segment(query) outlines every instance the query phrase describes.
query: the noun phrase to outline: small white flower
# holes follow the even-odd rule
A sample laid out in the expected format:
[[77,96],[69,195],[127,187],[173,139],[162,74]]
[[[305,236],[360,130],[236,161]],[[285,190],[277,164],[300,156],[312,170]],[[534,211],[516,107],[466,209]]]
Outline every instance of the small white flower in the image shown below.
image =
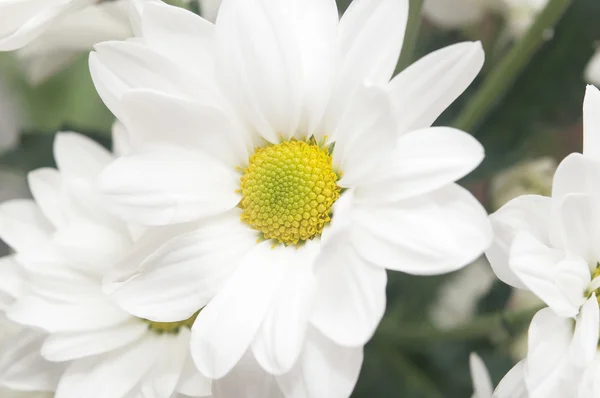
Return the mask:
[[[469,192],[453,183],[476,167],[484,156],[482,146],[468,134],[448,127],[429,127],[444,109],[470,84],[484,63],[480,43],[461,43],[436,51],[414,64],[391,81],[401,47],[408,11],[408,0],[355,0],[340,21],[334,0],[225,0],[215,26],[188,11],[160,4],[147,4],[142,13],[142,37],[134,42],[99,44],[90,57],[91,71],[101,97],[130,131],[133,150],[104,170],[99,185],[117,214],[144,225],[168,225],[205,220],[215,223],[214,230],[199,230],[169,242],[169,247],[137,268],[108,282],[107,289],[121,306],[137,316],[158,321],[183,320],[206,304],[191,295],[209,267],[234,265],[237,269],[224,287],[200,313],[192,332],[192,354],[201,371],[212,379],[238,373],[240,359],[250,357],[276,378],[285,395],[292,398],[308,387],[303,397],[349,397],[361,367],[363,345],[371,338],[385,310],[386,268],[425,276],[453,271],[476,259],[491,240],[484,209]],[[229,376],[216,382],[217,388],[236,379]]]
[[589,83],[593,84],[600,87],[600,50],[597,50],[591,59],[586,67],[584,74],[585,80]]
[[[29,184],[35,200],[13,200],[0,205],[0,236],[16,251],[15,258],[25,276],[22,293],[7,309],[8,318],[21,325],[38,328],[48,334],[40,338],[36,353],[53,362],[66,364],[56,390],[56,398],[108,397],[117,398],[149,396],[167,398],[175,396],[177,392],[194,397],[211,395],[211,383],[197,371],[189,354],[190,328],[196,316],[173,323],[157,323],[133,317],[114,304],[102,290],[102,282],[113,266],[124,267],[128,264],[135,264],[135,255],[141,252],[149,254],[162,250],[166,231],[146,230],[129,225],[107,213],[95,190],[95,177],[113,158],[109,152],[89,139],[73,133],[61,133],[56,138],[54,150],[58,169],[39,169],[29,174]],[[218,288],[220,275],[228,274],[225,267],[212,274],[211,288]],[[5,349],[2,353],[2,361],[17,361]],[[22,372],[33,377],[37,369],[32,368]],[[4,269],[2,283],[10,283]],[[208,290],[203,290],[199,295],[212,296]],[[167,237],[177,236],[172,230]]]
[[[549,397],[550,391],[563,392],[560,388],[571,375],[569,370],[575,366],[584,369],[595,355],[598,338],[598,304],[594,296],[600,286],[600,249],[597,243],[600,236],[600,203],[598,199],[600,171],[600,93],[594,86],[588,86],[584,103],[584,154],[570,154],[559,166],[554,178],[551,198],[534,195],[522,196],[511,201],[490,217],[496,234],[494,243],[486,254],[498,277],[514,287],[530,290],[551,308],[540,313],[530,329],[526,379],[531,396]],[[567,360],[564,352],[573,340],[577,344],[579,334],[584,341],[593,340],[587,347],[587,351],[582,348],[572,355],[578,360],[569,357],[567,365],[559,365]],[[562,346],[555,345],[552,350],[547,350],[547,339],[561,338]],[[535,330],[547,330],[563,334],[547,337]],[[578,326],[573,337],[573,317],[578,317]],[[547,326],[534,327],[537,323]]]

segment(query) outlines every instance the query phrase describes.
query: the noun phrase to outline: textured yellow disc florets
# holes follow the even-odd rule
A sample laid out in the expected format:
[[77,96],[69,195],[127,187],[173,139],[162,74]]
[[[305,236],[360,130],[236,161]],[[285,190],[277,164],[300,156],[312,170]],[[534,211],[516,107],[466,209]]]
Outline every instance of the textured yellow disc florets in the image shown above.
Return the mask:
[[243,211],[242,220],[263,234],[265,239],[272,239],[287,245],[300,243],[320,235],[325,225],[330,221],[332,204],[339,198],[340,188],[335,184],[339,177],[333,170],[331,156],[326,148],[321,148],[317,143],[293,140],[257,149],[250,159],[249,164],[241,179],[242,206]]
[[148,324],[148,329],[158,334],[178,334],[181,328],[186,328],[191,329],[200,311],[199,311],[187,319],[182,321],[172,322],[156,322],[144,319],[141,320]]

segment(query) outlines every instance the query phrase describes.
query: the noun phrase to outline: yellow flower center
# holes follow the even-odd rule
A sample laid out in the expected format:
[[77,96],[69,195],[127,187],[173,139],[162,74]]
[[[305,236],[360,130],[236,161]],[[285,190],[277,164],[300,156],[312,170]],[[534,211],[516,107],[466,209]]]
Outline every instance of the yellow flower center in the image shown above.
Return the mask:
[[255,229],[261,232],[265,240],[272,239],[285,245],[298,244],[319,236],[326,224],[330,222],[332,205],[339,198],[341,189],[337,185],[338,175],[333,171],[332,158],[327,148],[322,148],[314,140],[304,141],[292,140],[257,149],[251,157],[241,179],[242,200],[240,205],[243,210],[242,220]]
[[181,321],[173,322],[154,322],[146,319],[142,319],[142,321],[148,324],[148,329],[158,334],[178,334],[181,328],[184,327],[191,329],[200,311],[198,311],[189,318],[185,320]]

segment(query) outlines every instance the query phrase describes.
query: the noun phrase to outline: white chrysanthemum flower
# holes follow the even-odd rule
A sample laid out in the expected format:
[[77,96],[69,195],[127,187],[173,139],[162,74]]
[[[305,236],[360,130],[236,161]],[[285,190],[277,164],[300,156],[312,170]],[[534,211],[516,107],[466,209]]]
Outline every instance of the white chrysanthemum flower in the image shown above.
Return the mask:
[[584,77],[587,82],[595,85],[600,87],[600,50],[597,50],[587,65],[584,73]]
[[[7,310],[8,318],[22,325],[39,328],[49,333],[41,346],[41,354],[48,360],[60,363],[69,361],[57,387],[56,398],[106,397],[117,398],[149,396],[167,398],[175,396],[176,392],[192,396],[210,396],[210,382],[197,371],[189,354],[190,327],[195,316],[173,323],[158,323],[136,318],[115,305],[102,291],[102,279],[112,266],[122,260],[126,263],[135,261],[130,252],[136,244],[135,252],[161,250],[165,231],[149,230],[140,235],[140,229],[131,227],[106,212],[95,191],[95,177],[113,158],[110,153],[89,139],[72,133],[61,133],[56,138],[54,150],[58,169],[40,169],[29,174],[29,184],[35,200],[13,200],[0,205],[0,237],[16,251],[15,258],[25,274],[24,292]],[[227,272],[224,268],[213,274],[214,289],[218,286],[219,276]],[[10,360],[3,351],[2,360]]]
[[[303,385],[313,389],[308,396],[347,397],[353,388],[362,358],[362,347],[372,336],[385,310],[386,268],[422,275],[451,272],[476,259],[492,238],[484,209],[469,192],[453,183],[476,167],[484,157],[482,146],[468,134],[451,128],[429,126],[470,83],[484,63],[480,43],[460,43],[432,53],[391,80],[401,48],[408,11],[407,0],[355,0],[340,21],[334,0],[225,0],[215,26],[192,13],[162,4],[147,4],[142,13],[142,39],[100,44],[90,58],[91,71],[101,97],[129,130],[134,151],[109,166],[100,178],[100,186],[115,213],[144,225],[167,225],[208,219],[216,229],[200,230],[170,241],[168,249],[106,285],[116,302],[137,316],[158,321],[176,321],[190,316],[205,304],[193,296],[208,267],[236,264],[237,269],[223,289],[200,313],[192,332],[192,355],[203,374],[218,379],[229,373],[247,352],[278,381],[287,396],[297,396]],[[336,382],[336,391],[323,390]]]
[[[526,378],[531,395],[548,397],[549,391],[564,392],[559,388],[570,375],[571,364],[583,369],[595,354],[598,338],[598,304],[594,296],[600,286],[600,253],[597,243],[600,232],[600,201],[597,181],[600,175],[600,91],[589,85],[584,102],[584,154],[570,154],[559,166],[554,178],[551,198],[534,195],[523,196],[513,200],[490,217],[496,234],[495,243],[486,254],[498,277],[512,286],[530,290],[551,308],[537,318],[541,326],[533,330],[549,330],[550,337],[530,330]],[[572,317],[580,318],[573,338]],[[561,339],[562,344],[548,344],[555,337]],[[581,341],[588,344],[573,348],[568,348]],[[566,358],[569,349],[576,358]],[[588,310],[580,310],[585,303]]]
[[519,363],[505,375],[495,390],[494,390],[491,378],[483,360],[475,353],[471,353],[469,360],[470,370],[474,392],[471,398],[529,398],[524,384],[523,373],[523,364]]

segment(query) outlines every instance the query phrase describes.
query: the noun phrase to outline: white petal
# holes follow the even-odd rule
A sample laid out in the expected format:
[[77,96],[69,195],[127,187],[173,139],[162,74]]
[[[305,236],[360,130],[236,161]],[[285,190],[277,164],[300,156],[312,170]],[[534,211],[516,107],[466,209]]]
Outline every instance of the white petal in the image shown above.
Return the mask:
[[40,353],[40,348],[45,336],[36,331],[28,329],[22,329],[13,337],[8,339],[4,339],[2,345],[2,356],[0,359],[0,384],[4,386],[15,390],[34,391],[41,391],[54,390],[64,367],[60,364],[51,363],[43,359]]
[[541,242],[549,245],[549,222],[551,215],[552,199],[543,196],[533,195],[524,195],[510,201],[490,217],[494,233],[494,240],[491,246],[486,252],[486,256],[499,279],[516,288],[526,289],[525,286],[509,267],[509,253],[515,236],[521,231],[529,233]]
[[317,330],[309,330],[309,336],[302,354],[294,368],[289,373],[277,377],[278,383],[286,398],[345,398],[349,397],[357,381],[363,360],[363,347],[351,348],[339,346],[324,337]]
[[[109,302],[92,302],[75,304],[50,300],[33,295],[29,295],[20,299],[8,310],[7,315],[11,320],[24,325],[35,326],[51,332],[91,331],[100,328],[107,328],[121,323],[130,318],[129,314],[125,313],[113,304]],[[93,318],[89,314],[94,314]]]
[[596,295],[592,294],[582,307],[578,316],[572,342],[570,349],[570,359],[575,366],[586,367],[593,361],[596,356],[599,337],[600,311]]
[[241,131],[237,131],[235,126],[230,122],[228,116],[215,107],[209,106],[193,101],[148,90],[136,90],[123,96],[121,105],[124,115],[122,119],[127,127],[134,146],[152,143],[167,143],[191,149],[199,149],[221,161],[231,168],[244,165],[248,158],[252,149],[251,145]]
[[493,396],[495,398],[527,398],[529,397],[524,379],[524,371],[525,365],[523,360],[514,366],[503,378],[498,385]]
[[600,90],[593,86],[588,85],[586,91],[583,108],[584,120],[584,137],[583,152],[585,156],[590,156],[597,159],[600,159]]
[[590,272],[586,262],[576,257],[566,256],[564,252],[550,248],[540,242],[533,236],[526,232],[520,232],[514,239],[510,252],[509,263],[512,270],[527,287],[554,310],[557,314],[568,317],[576,315],[584,301],[584,292],[590,281]]
[[263,370],[249,350],[242,358],[236,366],[224,377],[213,382],[213,398],[229,398],[233,397],[256,398],[285,398],[277,385],[275,377]]
[[600,178],[600,159],[594,158],[577,153],[572,153],[565,158],[559,165],[555,173],[552,189],[552,198],[558,202],[567,195],[571,193],[585,193],[597,196],[600,196],[600,186],[597,182]]
[[415,196],[436,190],[465,176],[479,165],[484,157],[484,150],[480,143],[470,135],[461,131],[446,127],[435,127],[410,133],[402,136],[396,141],[395,147],[389,159],[379,159],[379,167],[369,178],[366,183],[357,190],[357,199],[381,202],[391,202]]
[[94,178],[111,162],[113,158],[109,151],[88,137],[76,133],[66,132],[57,134],[54,143],[54,156],[59,170],[67,177]]
[[62,178],[58,170],[49,168],[43,168],[32,171],[28,175],[28,179],[29,187],[37,204],[41,209],[47,219],[55,226],[60,226],[65,224],[65,218],[64,209],[62,205],[63,201],[62,192]]
[[211,378],[218,379],[227,374],[241,358],[254,338],[266,315],[280,286],[291,251],[296,249],[279,246],[272,248],[272,243],[265,240],[248,253],[239,267],[216,297],[200,312],[192,329],[191,350],[195,362],[202,373]]
[[[43,33],[46,28],[51,24],[69,13],[74,12],[92,3],[92,0],[72,0],[70,1],[55,1],[51,4],[48,0],[48,5],[40,6],[39,2],[32,3],[22,2],[4,2],[4,6],[1,10],[3,16],[0,43],[0,51],[12,51],[21,48],[28,44]],[[11,33],[6,32],[6,27],[16,23],[18,24]],[[29,7],[29,10],[23,10],[23,6]],[[27,19],[22,17],[27,14]],[[15,6],[20,8],[14,9]]]
[[177,6],[172,6],[159,2],[150,2],[144,5],[142,28],[144,41],[151,47],[183,67],[190,68],[191,72],[212,77],[213,62],[211,48],[214,26],[194,13]]
[[81,333],[59,333],[51,335],[45,340],[40,352],[45,358],[54,362],[68,361],[81,358],[88,357],[109,352],[129,344],[142,337],[147,331],[148,325],[136,319],[120,325],[107,329]]
[[239,195],[235,192],[239,187],[239,176],[234,169],[229,169],[201,152],[163,145],[148,147],[135,154],[119,158],[102,173],[99,183],[100,189],[110,201],[110,205],[114,212],[129,220],[138,222],[145,225],[162,225],[185,222],[221,213],[233,208],[239,201]]
[[551,241],[554,247],[574,254],[581,258],[589,264],[595,265],[600,257],[600,249],[596,243],[600,238],[600,203],[598,203],[598,198],[585,194],[567,194],[557,206],[557,210],[553,215],[555,217],[551,232]]
[[111,397],[126,397],[143,378],[154,364],[165,358],[159,358],[157,354],[161,353],[164,342],[158,337],[149,334],[147,338],[141,340],[134,345],[104,355],[77,360],[68,367],[59,384],[56,391],[56,398],[70,398],[95,397],[101,390],[102,396]]
[[556,396],[551,394],[559,389],[565,368],[564,364],[573,332],[573,319],[557,316],[549,307],[539,311],[534,317],[529,328],[528,339],[528,354],[525,364],[525,381],[531,396],[540,397]]
[[217,75],[224,93],[244,119],[250,125],[267,141],[278,142],[280,137],[288,138],[295,134],[299,123],[301,108],[301,85],[302,73],[299,46],[295,39],[293,30],[287,27],[298,12],[302,12],[300,2],[286,1],[231,0],[224,3],[220,9],[219,20],[215,28]]
[[138,317],[161,322],[172,322],[187,319],[208,303],[220,289],[248,251],[256,244],[256,234],[241,223],[238,210],[204,224],[196,231],[172,238],[152,253],[134,270],[123,274],[116,280],[111,281],[104,287],[114,301],[129,312]]
[[346,234],[342,232],[335,235],[323,246],[322,251],[316,262],[317,291],[311,321],[313,325],[329,338],[341,345],[354,347],[366,344],[371,338],[384,314],[386,303],[386,291],[387,275],[384,269],[374,266],[361,258],[353,247]]
[[17,252],[37,251],[46,246],[52,232],[52,227],[33,200],[21,199],[4,202],[0,206],[0,237]]
[[188,355],[181,373],[181,377],[177,387],[177,391],[185,396],[203,397],[207,396],[211,396],[212,384],[212,380],[202,375],[193,362],[192,358]]
[[25,276],[22,268],[15,260],[14,256],[7,256],[3,257],[0,257],[0,272],[2,276],[0,279],[0,309],[5,310],[6,306],[12,304],[15,299],[21,297],[26,286]]
[[476,0],[426,0],[423,5],[423,14],[435,24],[444,28],[457,28],[464,27],[477,22],[483,17],[485,9],[487,3]]
[[140,396],[144,398],[160,398],[171,397],[176,389],[182,374],[183,368],[189,352],[189,339],[190,331],[187,329],[181,329],[178,335],[163,335],[158,337],[161,347],[156,353],[158,359],[139,385]]
[[119,121],[115,121],[112,128],[112,148],[113,152],[117,157],[127,155],[132,149],[131,138],[128,132],[123,124]]
[[200,9],[202,17],[209,21],[214,23],[216,21],[218,13],[222,0],[198,0],[200,4]]
[[484,60],[484,53],[480,42],[465,42],[452,45],[433,52],[424,57],[410,66],[393,79],[389,87],[399,130],[403,132],[430,127],[443,111],[462,94],[475,78],[483,66]]
[[403,42],[408,13],[408,1],[402,0],[354,0],[341,19],[338,29],[338,43],[341,52],[340,81],[351,86],[348,90],[363,82],[367,82],[377,85],[386,84],[392,76],[399,57]]
[[479,355],[475,353],[471,353],[469,358],[470,370],[472,380],[474,388],[474,398],[492,398],[493,387],[491,379],[489,373],[485,364]]
[[91,52],[89,60],[90,70],[94,83],[99,94],[109,109],[121,120],[122,112],[119,102],[124,93],[132,89],[150,89],[178,96],[201,96],[206,93],[206,86],[193,75],[188,73],[173,61],[161,55],[154,50],[140,42],[132,41],[116,41],[102,43],[95,46],[96,52]]
[[430,194],[399,202],[377,206],[358,204],[354,215],[357,226],[352,229],[353,243],[361,257],[370,262],[379,266],[418,275],[430,275],[450,272],[469,264],[481,255],[491,242],[492,234],[485,210],[477,200],[466,190],[456,185],[451,185]]
[[376,87],[360,86],[356,97],[350,103],[346,111],[338,122],[331,139],[336,143],[333,154],[334,166],[343,171],[343,176],[339,183],[343,187],[351,187],[372,179],[383,159],[387,160],[391,153],[396,135],[396,128],[391,109],[389,98],[385,91]]
[[313,307],[314,287],[313,263],[320,249],[318,240],[306,243],[303,247],[295,249],[287,248],[288,252],[292,251],[284,262],[285,272],[270,308],[252,345],[252,350],[257,361],[269,373],[278,375],[288,372],[296,361],[303,346],[310,312]]

